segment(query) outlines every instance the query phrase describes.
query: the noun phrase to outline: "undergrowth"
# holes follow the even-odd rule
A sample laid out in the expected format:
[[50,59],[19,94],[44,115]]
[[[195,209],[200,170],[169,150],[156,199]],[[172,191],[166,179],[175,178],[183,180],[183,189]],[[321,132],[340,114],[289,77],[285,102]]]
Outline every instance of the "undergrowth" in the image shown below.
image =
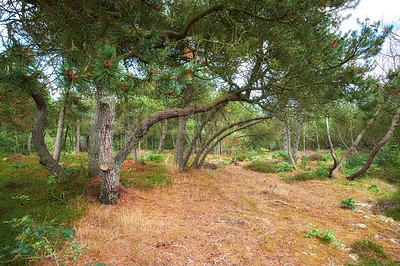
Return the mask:
[[151,164],[149,163],[144,165],[142,170],[137,172],[125,171],[121,171],[121,178],[120,176],[121,184],[127,187],[133,187],[139,189],[145,190],[163,186],[173,183],[168,173],[168,170],[165,165],[157,164]]
[[366,265],[374,266],[383,265],[381,266],[388,265],[397,265],[399,264],[389,260],[385,253],[379,245],[369,240],[356,240],[352,245],[352,250],[351,248],[352,253],[358,254],[359,260],[357,264],[347,264],[350,265],[361,265],[365,266]]
[[18,264],[24,264],[24,257],[18,256],[16,252],[13,253],[9,252],[18,248],[17,236],[21,234],[20,228],[11,226],[10,223],[5,223],[5,221],[17,221],[25,217],[34,220],[37,228],[52,221],[52,226],[59,228],[64,228],[69,226],[71,222],[79,218],[84,210],[78,202],[82,202],[82,195],[88,183],[88,179],[86,173],[83,169],[80,161],[82,157],[68,157],[68,161],[62,158],[61,162],[67,171],[68,181],[63,183],[57,182],[39,162],[38,157],[34,156],[27,156],[21,157],[9,156],[5,159],[0,161],[0,168],[2,171],[0,178],[0,238],[1,248],[9,247],[0,251],[0,262],[11,261]]
[[257,161],[253,161],[249,164],[243,167],[246,169],[258,172],[267,173],[276,173],[278,172],[277,168],[277,164],[280,162],[271,162],[259,160],[255,160]]

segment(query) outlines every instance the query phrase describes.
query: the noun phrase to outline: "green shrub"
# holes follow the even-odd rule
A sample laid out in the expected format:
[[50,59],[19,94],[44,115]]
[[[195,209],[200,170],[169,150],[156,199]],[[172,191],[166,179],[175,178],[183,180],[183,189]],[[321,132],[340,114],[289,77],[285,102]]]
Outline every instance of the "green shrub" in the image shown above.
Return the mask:
[[351,198],[344,198],[341,202],[341,206],[342,208],[354,210],[356,206],[356,201]]
[[376,183],[372,183],[370,187],[367,189],[370,190],[372,192],[381,193],[381,190],[379,189],[377,184]]
[[352,253],[354,253],[358,255],[360,260],[358,264],[359,265],[391,265],[389,261],[387,260],[387,256],[380,246],[369,240],[356,240],[352,245]]
[[281,150],[276,150],[278,151],[274,151],[271,156],[272,159],[284,159],[286,158],[285,153],[285,152]]
[[363,166],[364,166],[368,158],[368,156],[364,154],[357,153],[352,155],[347,158],[344,164],[344,168],[349,169],[359,169]]
[[386,145],[381,148],[374,162],[375,163],[379,165],[383,165],[390,164],[396,166],[400,166],[400,156],[399,145],[395,145],[392,143],[387,143]]
[[333,230],[327,230],[323,231],[319,229],[313,228],[316,226],[311,223],[309,223],[307,227],[310,228],[310,229],[306,235],[304,235],[308,238],[312,238],[314,236],[318,238],[320,240],[327,243],[331,243],[333,241],[335,244],[335,246],[343,247],[340,240],[336,239],[336,238],[333,234]]
[[49,257],[56,261],[65,256],[75,262],[77,261],[78,255],[85,250],[78,247],[80,245],[74,242],[75,234],[74,229],[70,228],[56,227],[52,225],[55,220],[53,220],[48,224],[40,224],[27,215],[19,219],[15,218],[9,221],[5,221],[4,223],[10,224],[12,228],[18,232],[18,233],[15,239],[15,247],[7,246],[2,251],[8,254],[9,262],[16,261],[38,259]]
[[398,190],[389,197],[387,197],[380,199],[375,203],[373,207],[374,211],[376,211],[383,212],[385,216],[390,217],[397,221],[400,221],[400,191],[398,187]]
[[325,166],[321,166],[319,167],[315,170],[313,172],[314,175],[321,178],[325,178],[329,177],[328,168]]
[[154,162],[157,163],[161,163],[165,161],[165,157],[164,155],[151,152],[145,156],[144,159],[146,161]]
[[310,161],[310,158],[308,156],[304,155],[305,156],[302,156],[299,164],[299,168],[303,170],[306,170],[308,165],[309,165]]
[[293,165],[286,162],[280,162],[277,164],[277,168],[278,172],[288,171],[292,171],[294,170],[294,166]]
[[247,169],[258,172],[267,173],[277,173],[277,162],[270,162],[259,160],[255,161],[253,161],[249,164],[243,167],[246,169]]
[[311,180],[315,179],[315,176],[310,172],[297,172],[297,173],[285,181],[288,181],[286,182],[299,181],[304,181]]
[[240,162],[249,161],[251,160],[251,157],[246,155],[240,155],[236,157],[236,160]]

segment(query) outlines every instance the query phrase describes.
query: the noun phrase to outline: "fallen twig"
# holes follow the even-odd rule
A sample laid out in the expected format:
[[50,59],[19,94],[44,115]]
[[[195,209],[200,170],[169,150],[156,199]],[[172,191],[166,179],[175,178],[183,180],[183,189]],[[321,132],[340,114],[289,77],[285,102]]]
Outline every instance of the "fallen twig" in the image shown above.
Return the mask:
[[216,263],[225,259],[226,256],[230,255],[234,255],[236,253],[228,253],[226,254],[222,257],[218,259],[219,260],[214,259],[214,263]]
[[274,200],[274,202],[278,202],[283,204],[286,205],[293,207],[297,209],[298,209],[298,207],[287,203],[283,201],[279,200]]

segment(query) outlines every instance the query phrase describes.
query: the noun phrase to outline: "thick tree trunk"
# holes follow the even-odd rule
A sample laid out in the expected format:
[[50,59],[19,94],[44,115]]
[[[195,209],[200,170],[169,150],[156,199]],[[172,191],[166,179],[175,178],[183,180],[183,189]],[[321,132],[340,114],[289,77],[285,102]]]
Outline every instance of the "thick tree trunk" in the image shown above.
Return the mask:
[[370,155],[365,165],[359,170],[351,174],[348,178],[349,180],[353,180],[361,175],[366,172],[372,163],[375,157],[378,153],[381,148],[387,143],[393,134],[398,121],[400,117],[400,107],[397,111],[397,112],[393,118],[391,125],[388,131],[384,137],[377,145]]
[[100,165],[99,161],[100,151],[100,130],[99,109],[99,105],[100,104],[96,103],[93,109],[91,119],[90,135],[89,139],[88,156],[88,169],[89,177],[94,177],[99,175],[100,173]]
[[77,118],[77,128],[76,143],[76,154],[79,155],[80,151],[80,120],[81,119]]
[[99,110],[100,130],[100,170],[101,181],[100,202],[104,204],[114,204],[117,200],[119,192],[119,177],[121,165],[116,165],[113,156],[113,136],[115,113],[115,106],[114,97],[105,93],[105,92],[99,89]]
[[59,114],[57,131],[55,143],[54,147],[53,158],[58,162],[60,158],[62,143],[63,129],[64,125],[65,109],[65,105],[64,100],[61,104],[60,108],[60,112]]
[[334,170],[337,166],[338,162],[336,156],[334,152],[334,148],[331,140],[329,124],[329,118],[330,117],[326,116],[325,121],[327,133],[327,136],[330,149],[331,155],[333,159],[334,163],[332,167],[330,168],[329,169],[329,177],[332,177],[332,174]]
[[47,106],[45,98],[41,94],[37,93],[32,93],[31,95],[34,100],[36,104],[36,109],[34,122],[32,132],[32,138],[37,152],[39,156],[39,162],[46,167],[51,174],[56,177],[65,180],[66,176],[62,168],[58,163],[50,154],[45,143],[44,138],[44,132],[46,123],[47,113]]
[[168,119],[165,119],[164,122],[164,126],[161,136],[159,146],[157,151],[158,155],[162,150],[162,147],[164,143],[167,133],[168,125]]
[[334,172],[339,171],[340,169],[344,164],[346,160],[355,150],[360,141],[367,131],[373,124],[375,120],[376,119],[380,117],[380,108],[375,114],[375,115],[368,123],[366,128],[364,128],[362,132],[358,135],[356,139],[343,157],[339,163],[333,171]]
[[32,132],[30,132],[28,139],[27,148],[27,152],[29,156],[31,153],[31,148],[32,136]]

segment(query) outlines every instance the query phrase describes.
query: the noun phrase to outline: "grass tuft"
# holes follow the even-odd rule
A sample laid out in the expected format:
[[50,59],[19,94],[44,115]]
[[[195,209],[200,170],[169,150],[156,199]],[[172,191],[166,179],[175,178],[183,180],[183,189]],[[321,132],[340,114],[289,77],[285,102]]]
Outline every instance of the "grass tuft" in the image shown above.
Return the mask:
[[280,162],[270,162],[259,160],[255,161],[254,161],[243,167],[246,169],[258,172],[267,173],[276,173],[278,172],[277,168],[277,164]]

